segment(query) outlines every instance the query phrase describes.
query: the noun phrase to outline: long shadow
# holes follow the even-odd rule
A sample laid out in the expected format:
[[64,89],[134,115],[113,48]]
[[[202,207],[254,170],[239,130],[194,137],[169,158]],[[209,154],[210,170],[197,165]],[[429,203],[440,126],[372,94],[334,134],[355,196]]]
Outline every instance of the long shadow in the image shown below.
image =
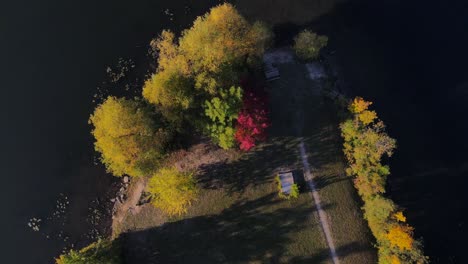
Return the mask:
[[257,185],[271,181],[274,177],[270,177],[282,169],[289,168],[293,168],[297,167],[298,160],[297,155],[297,138],[284,137],[282,138],[272,138],[266,143],[262,144],[254,149],[254,150],[244,154],[239,160],[227,163],[221,162],[201,166],[198,179],[198,183],[204,188],[213,189],[224,188],[230,192],[239,192],[245,189],[249,185]]
[[[337,163],[341,162],[345,163],[344,157],[341,151],[342,143],[339,133],[339,120],[337,116],[335,107],[329,102],[325,102],[320,108],[320,115],[312,114],[306,116],[306,125],[304,130],[305,142],[308,146],[308,159],[314,169],[326,171],[331,170]],[[332,174],[322,175],[316,178],[317,187],[322,188],[338,182],[351,180],[351,178],[344,175],[344,172],[334,171]]]
[[315,177],[315,187],[319,190],[335,183],[346,181],[350,182],[352,180],[350,177],[346,177],[341,175],[336,175],[332,176],[323,176]]
[[[341,258],[354,254],[361,252],[364,252],[369,250],[369,246],[367,245],[360,244],[356,242],[352,242],[347,244],[343,246],[341,246],[336,249],[337,251],[338,257]],[[304,263],[304,264],[315,263],[321,263],[325,261],[329,258],[326,254],[328,253],[328,249],[325,249],[320,253],[313,256],[307,257],[297,257],[292,259],[291,263],[295,263],[299,264]]]
[[[287,246],[290,241],[290,236],[296,232],[310,227],[308,220],[315,209],[306,204],[300,205],[294,208],[284,208],[271,211],[272,205],[285,201],[278,200],[273,193],[252,201],[240,201],[224,211],[219,215],[211,216],[201,216],[169,223],[159,227],[131,232],[124,235],[124,249],[125,263],[131,264],[171,263],[237,263],[253,261],[261,261],[261,263],[277,263],[287,250]],[[318,260],[328,258],[328,252],[323,251],[323,256],[317,256]]]

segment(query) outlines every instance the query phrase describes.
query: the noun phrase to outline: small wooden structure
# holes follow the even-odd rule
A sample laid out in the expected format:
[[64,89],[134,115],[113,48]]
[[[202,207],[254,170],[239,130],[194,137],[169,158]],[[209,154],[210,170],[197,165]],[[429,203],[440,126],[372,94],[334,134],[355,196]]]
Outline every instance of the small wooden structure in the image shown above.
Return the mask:
[[281,184],[281,189],[283,194],[287,194],[287,195],[291,194],[291,190],[294,183],[294,179],[293,174],[292,172],[282,172],[284,173],[279,173],[279,177]]
[[264,72],[267,81],[271,81],[276,80],[280,78],[280,73],[278,67],[278,65],[289,63],[293,62],[293,52],[289,49],[276,49],[265,53],[263,56],[263,60]]
[[266,64],[264,70],[267,81],[272,81],[280,78],[280,76],[278,68],[271,64]]

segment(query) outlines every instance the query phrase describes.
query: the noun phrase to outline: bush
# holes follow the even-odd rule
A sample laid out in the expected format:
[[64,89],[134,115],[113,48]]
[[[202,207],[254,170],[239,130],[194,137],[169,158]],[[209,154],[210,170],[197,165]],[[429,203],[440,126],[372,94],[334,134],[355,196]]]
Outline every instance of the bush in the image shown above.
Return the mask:
[[82,249],[77,251],[71,250],[67,253],[60,256],[56,260],[56,264],[123,264],[122,256],[121,243],[119,238],[114,240],[100,240]]
[[308,30],[304,30],[297,35],[294,40],[294,44],[293,48],[295,51],[297,56],[302,59],[306,60],[310,60],[315,59],[319,56],[321,49],[327,45],[328,41],[328,37],[324,36],[320,36]]
[[256,142],[266,140],[266,131],[270,124],[268,116],[268,104],[266,95],[252,89],[246,89],[243,102],[243,105],[237,119],[235,138],[238,143],[241,150],[247,151],[256,145]]
[[280,198],[289,200],[290,199],[296,199],[298,198],[300,193],[298,185],[294,183],[291,187],[291,191],[290,194],[287,195],[282,192],[282,190],[281,181],[279,176],[278,174],[275,178],[275,179],[277,183],[278,195]]
[[291,188],[291,193],[289,194],[289,198],[291,198],[295,199],[299,197],[299,186],[297,184],[293,184]]
[[150,178],[148,186],[148,191],[150,194],[152,204],[166,213],[171,216],[176,215],[181,215],[187,212],[187,209],[196,198],[198,191],[195,181],[193,178],[191,173],[180,172],[175,168],[163,168],[156,173]]
[[228,90],[221,90],[219,96],[205,102],[205,114],[209,119],[205,128],[214,142],[224,149],[232,148],[235,144],[235,140],[234,135],[235,135],[234,122],[238,115],[242,100],[242,88],[233,86]]

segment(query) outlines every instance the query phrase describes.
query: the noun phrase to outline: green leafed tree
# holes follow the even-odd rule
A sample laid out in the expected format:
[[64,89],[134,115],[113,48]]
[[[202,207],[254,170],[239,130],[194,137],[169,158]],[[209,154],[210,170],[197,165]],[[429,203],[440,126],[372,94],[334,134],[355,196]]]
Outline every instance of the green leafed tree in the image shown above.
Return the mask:
[[205,114],[209,119],[206,126],[206,129],[213,140],[215,142],[224,149],[232,148],[235,144],[235,132],[234,121],[237,117],[242,103],[242,88],[233,86],[229,89],[221,89],[219,92],[219,96],[215,97],[210,100],[205,101]]
[[317,34],[308,30],[304,30],[297,35],[294,40],[294,45],[293,47],[298,57],[305,60],[310,60],[315,59],[320,55],[320,50],[326,46],[328,42],[328,37],[324,36],[317,35]]
[[169,133],[162,128],[160,124],[155,121],[149,108],[145,106],[139,101],[113,97],[111,96],[98,106],[90,117],[89,121],[94,127],[92,134],[95,138],[95,148],[101,155],[101,160],[108,170],[116,176],[121,176],[125,174],[136,177],[147,175],[157,168],[160,158],[163,156],[165,148],[169,139]]

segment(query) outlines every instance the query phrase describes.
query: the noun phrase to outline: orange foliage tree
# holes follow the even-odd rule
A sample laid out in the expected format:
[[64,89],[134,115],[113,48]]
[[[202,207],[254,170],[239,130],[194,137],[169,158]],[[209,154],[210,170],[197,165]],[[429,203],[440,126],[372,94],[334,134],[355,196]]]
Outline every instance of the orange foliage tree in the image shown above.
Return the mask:
[[389,264],[406,263],[427,263],[428,258],[424,256],[421,243],[413,238],[413,228],[405,223],[406,219],[399,207],[391,200],[383,196],[386,190],[385,185],[387,177],[390,173],[390,168],[382,163],[382,157],[392,155],[396,145],[395,140],[387,135],[384,123],[377,119],[377,112],[368,109],[373,104],[357,96],[350,104],[348,108],[353,117],[347,120],[340,125],[342,136],[344,140],[344,152],[349,164],[347,174],[354,177],[354,184],[364,203],[363,209],[365,217],[373,234],[376,238],[379,251],[379,263]]
[[412,236],[413,228],[407,225],[393,225],[388,232],[387,237],[391,245],[397,247],[401,250],[411,250],[413,247],[414,240]]

